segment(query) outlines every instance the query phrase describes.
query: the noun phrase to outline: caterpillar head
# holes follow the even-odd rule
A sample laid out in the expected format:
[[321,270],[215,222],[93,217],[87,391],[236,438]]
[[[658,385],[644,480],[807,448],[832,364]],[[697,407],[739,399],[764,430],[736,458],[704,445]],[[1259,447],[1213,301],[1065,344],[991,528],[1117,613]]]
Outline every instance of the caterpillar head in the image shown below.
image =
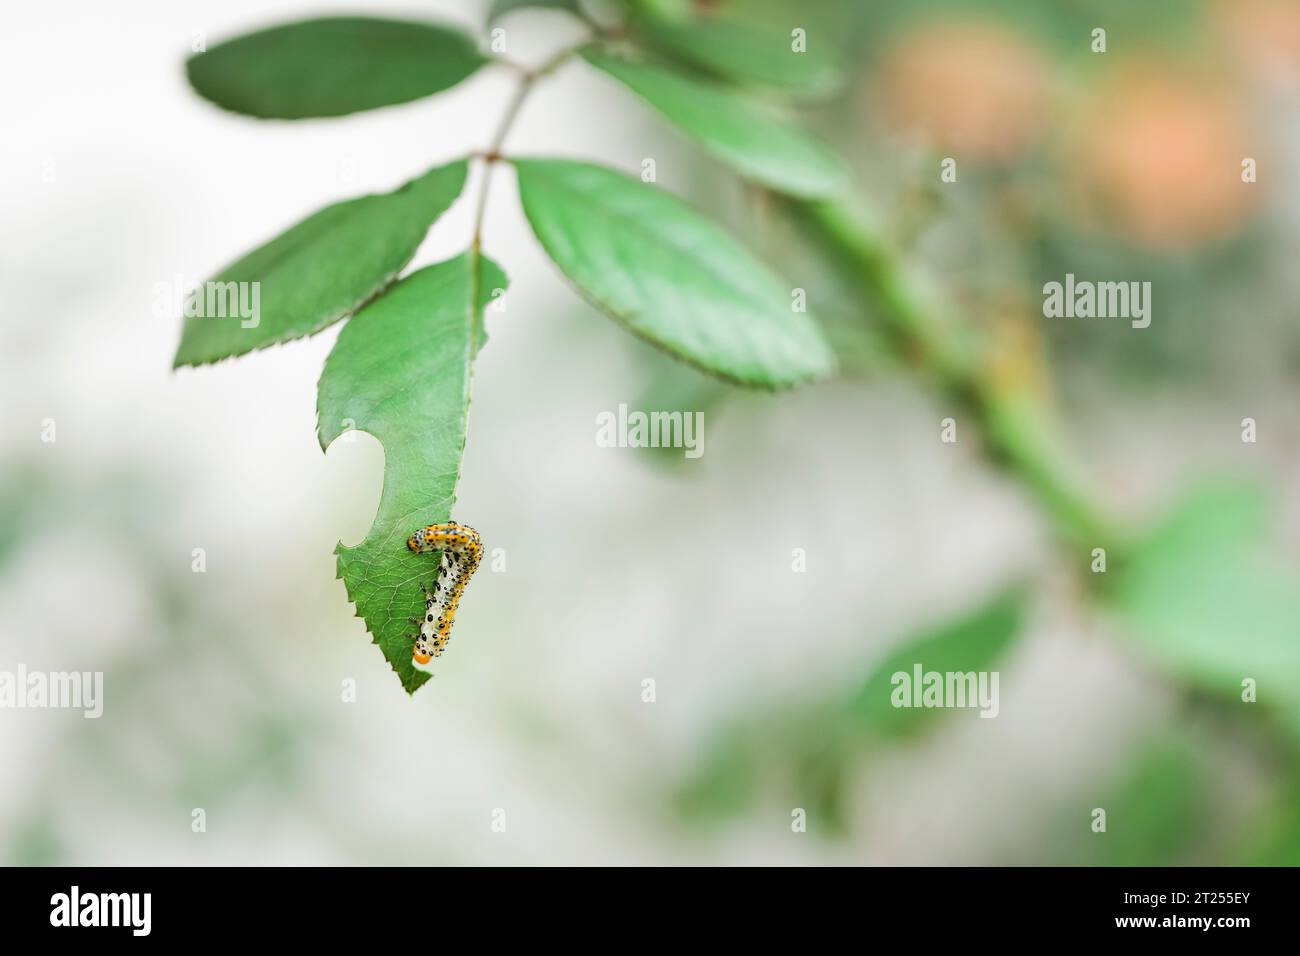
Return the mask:
[[413,649],[413,659],[416,664],[423,665],[428,664],[433,655],[433,649],[430,643],[421,635],[416,640]]

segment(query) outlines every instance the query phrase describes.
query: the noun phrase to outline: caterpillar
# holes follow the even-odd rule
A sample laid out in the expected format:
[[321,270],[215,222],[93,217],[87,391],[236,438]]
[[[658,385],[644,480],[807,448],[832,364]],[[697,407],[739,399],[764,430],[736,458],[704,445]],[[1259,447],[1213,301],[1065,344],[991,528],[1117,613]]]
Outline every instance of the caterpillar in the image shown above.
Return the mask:
[[422,665],[441,655],[448,641],[459,602],[470,578],[479,565],[483,552],[482,542],[478,533],[467,526],[451,521],[418,529],[407,539],[407,548],[416,553],[442,552],[440,566],[431,588],[420,584],[424,597],[425,612],[423,618],[410,618],[410,623],[419,625],[419,631],[414,635],[413,662]]

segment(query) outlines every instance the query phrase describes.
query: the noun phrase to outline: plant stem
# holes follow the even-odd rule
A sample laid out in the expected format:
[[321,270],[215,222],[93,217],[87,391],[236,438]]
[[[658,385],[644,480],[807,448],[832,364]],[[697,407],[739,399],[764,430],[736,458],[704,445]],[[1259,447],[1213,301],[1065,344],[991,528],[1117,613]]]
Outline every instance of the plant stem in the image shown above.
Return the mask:
[[991,363],[989,343],[949,302],[932,276],[906,264],[879,237],[879,232],[839,201],[797,204],[795,209],[805,226],[824,247],[841,261],[866,294],[875,300],[896,347],[906,360],[931,380],[941,393],[971,413],[994,460],[1008,468],[1044,506],[1056,534],[1071,547],[1123,546],[1118,532],[1097,504],[1063,438],[1064,427],[1044,395],[1015,370],[1024,358],[1005,364]]
[[471,262],[471,297],[470,302],[471,318],[479,306],[482,235],[489,193],[494,171],[500,159],[503,146],[528,97],[538,80],[550,74],[592,42],[593,38],[589,36],[576,45],[564,48],[538,68],[530,69],[510,61],[499,61],[519,73],[519,82],[503,114],[487,150],[481,156],[485,165],[477,200],[470,254]]
[[500,157],[500,151],[536,80],[536,74],[529,72],[521,75],[520,81],[506,109],[489,146],[482,158],[485,164],[483,179],[479,190],[472,242],[472,249],[476,259],[481,247],[482,231],[493,172]]

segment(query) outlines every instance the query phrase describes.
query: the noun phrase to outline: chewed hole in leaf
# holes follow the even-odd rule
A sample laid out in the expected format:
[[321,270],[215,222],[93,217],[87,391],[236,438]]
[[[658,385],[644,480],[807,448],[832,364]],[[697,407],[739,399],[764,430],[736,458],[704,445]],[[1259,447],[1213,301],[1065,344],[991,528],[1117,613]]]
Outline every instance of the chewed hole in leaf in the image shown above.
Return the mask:
[[375,523],[383,487],[385,452],[382,444],[369,433],[356,429],[342,433],[327,449],[323,477],[326,490],[326,509],[344,547],[354,547],[360,544]]

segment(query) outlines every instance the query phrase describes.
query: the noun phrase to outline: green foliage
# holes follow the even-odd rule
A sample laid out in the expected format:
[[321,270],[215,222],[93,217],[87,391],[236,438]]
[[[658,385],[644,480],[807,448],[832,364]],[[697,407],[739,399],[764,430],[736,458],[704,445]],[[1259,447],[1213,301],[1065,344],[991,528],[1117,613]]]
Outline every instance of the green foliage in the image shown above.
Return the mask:
[[725,729],[676,788],[671,803],[684,820],[697,822],[733,816],[754,807],[764,789],[778,790],[793,804],[810,810],[810,832],[839,833],[848,830],[853,784],[860,757],[873,745],[933,726],[937,716],[950,710],[899,708],[891,706],[892,678],[896,671],[912,672],[913,665],[920,662],[927,671],[960,672],[993,670],[1006,657],[1023,627],[1029,597],[1025,589],[1016,587],[943,625],[906,639],[880,662],[869,668],[853,690],[808,703],[802,702],[764,711]]
[[[393,286],[431,226],[460,195],[468,175],[464,159],[434,169],[394,191],[328,205],[219,272],[210,283],[257,283],[261,305],[255,325],[239,315],[185,319],[175,365],[201,365],[314,333],[350,316],[320,381],[319,406],[322,444],[350,425],[377,435],[387,456],[384,496],[373,531],[359,547],[339,550],[339,570],[358,611],[409,691],[426,678],[410,668],[407,616],[418,608],[417,580],[429,561],[406,553],[403,542],[413,527],[449,517],[463,446],[470,366],[484,338],[481,307],[505,281],[496,267],[471,255],[419,272]],[[1036,393],[993,389],[971,343],[976,327],[950,306],[932,276],[895,258],[876,225],[853,216],[844,164],[833,152],[748,95],[756,87],[798,96],[832,93],[843,79],[832,28],[808,30],[806,52],[797,52],[785,6],[768,4],[761,20],[699,15],[686,0],[626,0],[630,29],[615,42],[604,31],[555,59],[577,54],[636,94],[712,155],[753,183],[789,195],[874,306],[890,342],[949,396],[970,403],[991,449],[1016,469],[1069,540],[1108,538],[1090,500],[1064,466],[1063,441]],[[599,166],[570,161],[505,157],[516,166],[524,213],[547,254],[585,297],[625,327],[675,358],[726,382],[771,390],[822,378],[834,371],[835,358],[818,322],[792,307],[792,288],[729,234],[663,189]],[[1300,597],[1295,576],[1258,547],[1263,518],[1249,497],[1217,492],[1184,505],[1167,524],[1114,564],[1107,597],[1144,653],[1178,676],[1234,697],[1246,676],[1258,680],[1261,708],[1275,708],[1300,733],[1300,655],[1295,654]],[[277,26],[222,43],[186,63],[190,82],[200,94],[228,109],[258,117],[328,117],[404,102],[450,88],[487,62],[473,39],[435,24],[334,16]],[[882,663],[850,697],[799,715],[789,726],[832,726],[835,742],[920,727],[934,712],[890,708],[888,680],[893,671],[918,660],[929,670],[985,670],[1008,646],[1019,627],[1023,595],[1014,595],[906,646]],[[812,760],[831,791],[848,777],[836,763],[849,749],[838,744]],[[496,0],[490,18],[525,5],[582,11],[575,0]],[[850,326],[853,347],[873,355],[878,335]],[[703,383],[692,402],[721,401],[726,390]],[[524,75],[518,103],[545,71]],[[842,806],[837,793],[826,792],[825,806]]]
[[1262,808],[1258,808],[1253,815],[1254,832],[1247,840],[1240,859],[1233,862],[1239,865],[1300,867],[1300,776],[1296,775],[1293,762],[1291,768],[1269,796]]
[[338,548],[338,572],[369,631],[409,693],[428,680],[428,675],[413,668],[411,658],[413,626],[407,620],[424,612],[420,582],[431,582],[438,556],[410,553],[404,542],[417,527],[450,519],[465,440],[472,358],[475,352],[475,327],[494,289],[506,287],[505,275],[491,261],[476,261],[470,254],[417,271],[397,284],[389,293],[357,314],[343,330],[323,369],[318,398],[318,431],[322,449],[351,427],[367,432],[384,444],[386,479],[373,527],[360,546]]
[[822,97],[836,92],[843,83],[844,71],[837,52],[820,36],[808,37],[806,50],[796,52],[791,31],[799,25],[792,22],[788,28],[715,17],[701,18],[685,21],[665,17],[639,16],[634,21],[635,34],[639,40],[660,54],[679,63],[741,86],[772,90],[793,95]]
[[[654,373],[639,393],[632,407],[644,411],[677,411],[702,414],[715,428],[729,399],[736,395],[738,389],[714,377],[703,373],[687,365],[665,358],[659,362],[647,363],[654,368]],[[682,448],[665,445],[642,449],[639,459],[656,467],[674,471],[679,475],[690,472],[701,474],[693,468],[700,461],[685,458]]]
[[[888,242],[882,220],[856,215],[843,160],[756,94],[823,98],[843,88],[846,70],[837,53],[846,34],[862,39],[856,70],[909,26],[979,16],[1099,68],[1087,45],[1090,30],[1104,20],[1116,52],[1204,26],[1182,0],[1099,0],[1101,10],[1056,10],[1035,0],[886,0],[871,4],[791,5],[783,0],[727,3],[727,15],[702,14],[695,0],[622,0],[630,29],[601,30],[548,66],[576,54],[638,96],[707,153],[751,183],[801,201],[773,203],[818,234],[844,274],[853,322],[831,330],[842,365],[874,369],[885,351],[961,409],[989,453],[1032,491],[1066,547],[1112,546],[1112,570],[1093,582],[1134,646],[1164,674],[1213,693],[1248,721],[1261,712],[1279,716],[1300,740],[1300,588],[1295,571],[1269,553],[1263,537],[1274,519],[1257,490],[1220,484],[1192,495],[1132,549],[1103,521],[1085,474],[1070,461],[1064,432],[1036,385],[1008,381],[985,360],[983,336],[996,326],[962,313],[950,284]],[[475,251],[398,279],[430,227],[462,193],[468,170],[464,160],[434,169],[397,190],[329,205],[219,272],[211,281],[259,283],[260,324],[245,330],[237,317],[186,319],[175,365],[200,365],[313,333],[350,316],[319,380],[318,427],[322,449],[347,430],[365,430],[385,447],[385,485],[372,528],[360,545],[337,548],[337,570],[359,615],[408,693],[429,679],[411,666],[412,624],[437,557],[409,553],[404,540],[415,527],[451,518],[464,446],[473,360],[484,342],[483,307],[507,280]],[[835,363],[820,324],[791,309],[790,287],[728,234],[664,190],[598,166],[569,161],[505,158],[516,165],[524,212],[546,252],[585,297],[631,331],[680,361],[642,397],[642,408],[713,410],[735,393],[726,383],[774,389],[827,376]],[[718,818],[751,809],[778,790],[809,811],[812,832],[833,835],[848,829],[864,755],[936,726],[949,711],[892,707],[893,675],[900,671],[992,671],[1011,651],[1024,623],[1027,594],[1018,589],[939,627],[914,635],[833,692],[810,701],[776,702],[728,724],[673,793],[676,810],[685,819]],[[451,88],[489,62],[472,38],[435,24],[336,16],[244,34],[189,59],[185,69],[196,92],[227,110],[262,118],[332,117],[410,101]],[[1203,753],[1172,738],[1137,752],[1115,782],[1077,796],[1057,848],[1062,862],[1119,865],[1186,862],[1215,807]],[[1300,857],[1299,785],[1292,772],[1279,783],[1252,862],[1293,863]],[[1204,299],[1204,286],[1184,281],[1201,262],[1145,259],[1141,267],[1176,296]],[[1043,278],[1078,268],[1088,244],[1042,243]],[[18,495],[0,525],[0,563],[12,547],[34,493]],[[488,22],[525,6],[584,14],[580,0],[494,0]],[[522,88],[483,162],[496,163],[515,109],[545,70],[520,73]],[[1198,339],[1142,336],[1117,354],[1142,356]],[[48,828],[28,833],[31,855],[50,857]],[[1087,831],[1091,806],[1108,809],[1108,834]],[[1258,681],[1258,705],[1240,702],[1242,679]],[[1106,245],[1100,272],[1133,256]],[[808,28],[806,53],[793,49],[795,28]],[[680,449],[656,454],[680,467]]]
[[664,68],[594,51],[584,52],[585,59],[629,88],[712,154],[746,178],[778,191],[805,198],[825,197],[844,190],[848,182],[847,166],[828,148],[765,109],[722,87],[693,79]]
[[906,641],[875,667],[850,701],[847,712],[864,729],[892,735],[912,731],[944,711],[894,707],[891,702],[893,675],[898,672],[911,673],[914,665],[919,664],[927,671],[966,673],[992,670],[1022,628],[1027,595],[1021,590],[1014,590],[975,610]]
[[[339,572],[358,611],[409,691],[427,679],[411,668],[408,616],[418,611],[416,581],[429,562],[406,553],[403,541],[416,526],[449,518],[463,444],[470,362],[485,340],[481,311],[501,273],[472,256],[418,273],[393,286],[432,224],[456,200],[467,181],[466,160],[434,169],[392,193],[361,197],[326,207],[222,270],[203,287],[258,288],[258,315],[187,317],[174,364],[204,364],[308,335],[353,315],[328,361],[319,388],[320,436],[325,445],[346,426],[371,431],[386,446],[385,492],[373,531],[359,547],[339,549]],[[570,162],[514,159],[524,209],[544,248],[580,291],[626,327],[681,360],[729,382],[772,389],[824,377],[833,370],[833,355],[815,321],[794,307],[793,290],[730,236],[664,191],[599,167]],[[470,38],[439,25],[362,17],[330,17],[285,24],[234,38],[188,60],[187,75],[196,92],[228,109],[258,118],[330,117],[407,101],[448,89],[488,62]],[[591,62],[633,90],[716,156],[758,183],[800,197],[833,195],[846,181],[845,165],[828,149],[734,92],[631,59],[592,53]],[[637,27],[667,56],[740,82],[772,72],[786,88],[806,92],[826,87],[829,62],[823,51],[796,54],[782,31],[712,20],[704,32],[733,48],[716,58],[677,30],[690,13],[684,5],[636,4]],[[498,0],[488,10],[489,21],[519,7],[552,7],[584,15],[577,0]],[[521,99],[544,71],[521,76]],[[557,63],[591,45],[589,40],[556,58]],[[516,114],[507,111],[501,138]],[[769,62],[744,66],[755,55]],[[484,162],[500,160],[494,147]]]
[[285,24],[237,37],[187,60],[189,83],[203,96],[223,108],[254,117],[288,119],[337,116],[415,100],[448,89],[465,79],[486,62],[471,37],[437,24],[363,17],[329,17]]
[[754,733],[750,727],[736,727],[725,732],[710,747],[689,777],[681,783],[672,795],[672,805],[676,813],[686,820],[710,820],[737,815],[751,808],[756,798],[760,782],[760,773],[765,756],[762,737]]
[[489,10],[487,19],[489,23],[493,22],[511,12],[521,8],[538,8],[557,9],[580,14],[579,0],[494,0]]
[[876,0],[872,4],[846,5],[858,19],[858,31],[867,42],[886,40],[916,24],[990,22],[1049,41],[1058,57],[1074,56],[1087,61],[1097,59],[1091,52],[1091,31],[1099,26],[1107,29],[1112,44],[1118,41],[1127,49],[1157,50],[1173,36],[1194,35],[1200,28],[1205,0],[1151,0],[1137,5],[1126,0],[1090,0],[1085,4],[1045,4],[1035,0]]
[[1271,509],[1259,489],[1248,485],[1222,483],[1206,486],[1188,495],[1130,554],[1126,562],[1107,573],[1113,577],[1110,601],[1133,644],[1162,667],[1216,694],[1240,701],[1243,678],[1253,678],[1258,686],[1258,704],[1241,704],[1279,712],[1294,730],[1300,731],[1300,588],[1295,571],[1269,553],[1264,535],[1272,520]]
[[[1208,822],[1208,813],[1213,805],[1212,782],[1190,746],[1177,738],[1155,741],[1139,749],[1118,776],[1093,792],[1057,820],[1052,832],[1074,834],[1059,843],[1059,865],[1090,866],[1173,866],[1189,862],[1188,857]],[[1097,833],[1091,830],[1094,807],[1106,810],[1106,832]]]
[[815,323],[806,314],[792,311],[791,289],[732,238],[672,195],[613,170],[594,165],[560,160],[516,160],[520,195],[529,223],[551,258],[589,301],[643,338],[707,372],[744,385],[778,388],[829,375],[834,360]]
[[393,192],[362,197],[327,206],[219,272],[210,283],[260,283],[260,312],[257,323],[248,327],[239,315],[187,317],[174,366],[203,364],[315,333],[351,314],[390,285],[415,252],[433,222],[456,200],[467,176],[467,161],[461,160],[434,169]]

